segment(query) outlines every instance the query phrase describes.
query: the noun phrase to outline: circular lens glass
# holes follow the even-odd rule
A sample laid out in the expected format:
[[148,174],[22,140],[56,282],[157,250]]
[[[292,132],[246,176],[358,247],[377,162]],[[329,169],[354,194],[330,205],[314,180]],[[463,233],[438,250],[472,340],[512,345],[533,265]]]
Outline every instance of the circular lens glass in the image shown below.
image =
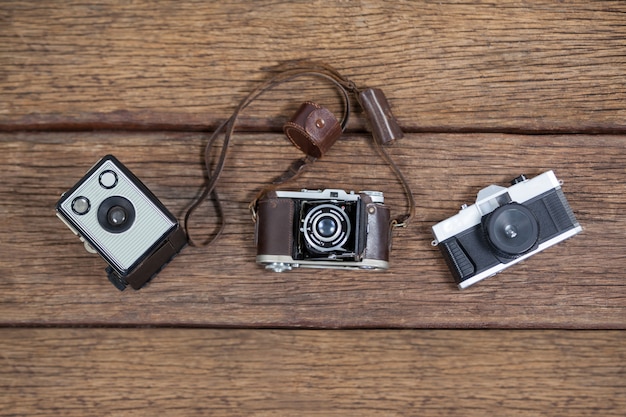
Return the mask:
[[506,257],[517,257],[529,251],[535,247],[539,237],[539,227],[538,222],[531,210],[524,206],[517,203],[512,203],[499,207],[486,217],[483,225],[489,242],[498,253]]
[[88,198],[83,196],[79,196],[74,199],[71,206],[73,211],[77,214],[79,215],[83,215],[87,213],[90,209],[90,202]]
[[351,227],[350,220],[347,214],[341,207],[331,204],[320,204],[312,208],[307,212],[303,222],[302,232],[309,249],[320,253],[324,253],[342,249],[343,246],[347,241],[350,235]]
[[118,179],[117,175],[114,171],[110,170],[105,170],[100,174],[99,179],[100,185],[104,188],[109,189],[113,188],[117,185]]
[[132,226],[135,219],[135,209],[131,202],[126,198],[119,196],[112,196],[104,200],[100,205],[98,209],[98,222],[102,228],[112,233],[121,233],[127,231]]
[[336,233],[337,229],[337,223],[332,217],[326,217],[319,220],[316,227],[318,234],[322,237],[327,238],[332,236]]
[[110,225],[114,227],[118,227],[122,225],[126,222],[127,218],[127,214],[126,210],[122,207],[118,206],[115,206],[108,210],[107,219]]

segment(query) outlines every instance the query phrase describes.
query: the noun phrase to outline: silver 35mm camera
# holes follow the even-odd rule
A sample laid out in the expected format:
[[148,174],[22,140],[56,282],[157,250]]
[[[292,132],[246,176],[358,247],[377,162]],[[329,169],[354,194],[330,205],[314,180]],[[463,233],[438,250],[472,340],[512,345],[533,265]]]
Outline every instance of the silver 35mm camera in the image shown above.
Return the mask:
[[367,191],[357,193],[334,189],[325,190],[277,191],[269,193],[257,203],[256,222],[257,263],[265,265],[267,269],[280,272],[298,267],[311,268],[359,269],[388,269],[390,238],[390,210],[384,204],[383,192]]
[[129,284],[135,289],[139,289],[170,261],[187,243],[186,235],[176,219],[136,176],[112,155],[107,155],[95,164],[77,184],[63,195],[56,205],[57,216],[83,241],[86,249],[90,252],[99,254],[108,264],[106,271],[108,278],[119,290],[123,290]]
[[523,175],[514,179],[510,188],[493,185],[486,187],[479,192],[475,204],[463,207],[459,213],[433,226],[432,231],[435,239],[432,245],[438,245],[460,289],[466,288],[479,281],[496,274],[516,263],[521,261],[582,231],[561,189],[561,184],[551,170],[531,179],[526,179]]

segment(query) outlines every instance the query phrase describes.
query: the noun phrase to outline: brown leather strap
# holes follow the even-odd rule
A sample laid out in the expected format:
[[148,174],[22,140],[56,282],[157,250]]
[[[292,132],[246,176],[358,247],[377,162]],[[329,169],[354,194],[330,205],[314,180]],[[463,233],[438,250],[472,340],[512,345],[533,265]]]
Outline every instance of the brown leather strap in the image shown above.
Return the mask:
[[[264,92],[279,84],[301,76],[314,76],[323,78],[332,82],[342,93],[344,100],[344,114],[339,126],[343,132],[348,122],[350,111],[350,99],[348,91],[357,92],[356,88],[352,82],[342,76],[331,67],[323,63],[308,61],[293,61],[278,68],[281,72],[263,83],[242,99],[229,119],[223,122],[210,136],[205,147],[204,158],[207,181],[200,196],[192,203],[185,216],[185,229],[191,246],[208,246],[217,239],[224,229],[225,225],[225,218],[223,214],[220,201],[214,190],[222,172],[228,153],[230,140],[235,128],[235,124],[240,112],[244,110],[249,104]],[[197,243],[192,237],[189,230],[189,219],[198,206],[210,195],[215,202],[220,220],[220,226],[218,232],[201,243]],[[220,154],[214,168],[211,170],[210,150],[222,131],[225,131]],[[307,163],[313,162],[310,159]]]
[[[379,139],[374,137],[374,147],[379,154],[390,167],[402,185],[408,204],[407,213],[392,219],[392,228],[402,227],[406,227],[415,215],[416,204],[414,196],[408,183],[401,170],[395,163],[382,145]],[[256,206],[258,201],[267,194],[278,189],[279,187],[292,180],[294,180],[307,170],[316,159],[309,156],[295,161],[282,175],[278,177],[269,185],[260,190],[249,205],[253,220],[256,221]]]
[[[204,161],[207,181],[203,187],[202,193],[190,206],[187,210],[184,220],[184,228],[188,238],[189,246],[207,246],[217,239],[222,233],[225,227],[225,219],[222,207],[221,202],[215,190],[215,185],[219,176],[219,171],[217,176],[211,175],[209,151],[221,131],[230,119],[221,123],[209,139],[205,148],[204,157]],[[192,238],[189,228],[189,220],[191,216],[199,206],[206,200],[209,195],[211,195],[211,200],[214,202],[217,214],[220,219],[220,223],[218,231],[212,236],[203,242],[199,244]],[[225,159],[226,155],[226,149],[224,146],[219,159]],[[221,164],[223,167],[223,160]]]
[[[375,146],[380,155],[390,166],[402,184],[409,203],[408,213],[392,221],[393,227],[404,227],[414,215],[415,203],[412,192],[403,174],[381,145],[390,143],[396,138],[401,137],[402,133],[394,119],[382,90],[376,89],[365,89],[362,93],[354,83],[340,74],[332,67],[323,63],[303,60],[289,62],[277,68],[280,72],[260,85],[245,97],[236,108],[230,118],[223,122],[210,136],[205,147],[204,158],[207,181],[200,196],[190,207],[185,216],[185,229],[191,246],[208,246],[217,239],[225,228],[225,217],[215,187],[223,170],[229,148],[230,139],[234,131],[236,121],[240,113],[255,99],[274,86],[301,76],[315,76],[330,80],[341,92],[344,99],[344,113],[340,124],[340,131],[338,137],[347,125],[350,113],[350,98],[348,92],[353,93],[364,110],[373,133]],[[189,232],[189,218],[196,209],[210,194],[215,204],[221,222],[218,232],[200,244],[193,240]],[[295,162],[288,170],[260,192],[250,205],[254,209],[257,200],[267,192],[275,189],[280,185],[296,178],[310,166],[317,158],[323,154],[336,139],[329,141],[330,145],[318,141],[312,144],[310,148],[299,138],[289,137],[309,156]],[[210,150],[222,131],[225,131],[220,153],[214,168],[211,169]],[[324,113],[324,121],[328,120],[328,114]],[[319,118],[313,118],[311,123],[316,123]],[[305,133],[308,121],[305,121]],[[336,127],[330,126],[334,132]],[[333,139],[333,133],[328,136]]]
[[288,182],[296,179],[308,169],[316,159],[310,156],[308,156],[294,161],[286,171],[258,192],[253,200],[249,203],[248,207],[252,215],[253,221],[256,221],[257,204],[259,200],[271,192],[276,190],[281,186]]
[[415,215],[415,208],[416,206],[414,196],[408,183],[402,172],[392,159],[378,138],[374,137],[374,148],[390,167],[402,185],[404,192],[408,202],[408,208],[407,213],[392,220],[392,228],[401,227],[406,227]]
[[402,172],[386,151],[385,146],[392,144],[395,140],[403,137],[403,133],[398,123],[393,115],[389,104],[383,91],[377,88],[367,88],[357,93],[357,100],[364,111],[370,128],[372,131],[374,147],[379,154],[390,167],[401,184],[408,202],[408,208],[407,213],[392,220],[392,227],[406,227],[415,214],[415,200],[410,187]]
[[[367,88],[357,94],[357,98],[365,112],[373,137],[374,146],[377,152],[390,167],[401,184],[407,199],[408,205],[407,213],[392,220],[392,229],[398,227],[406,227],[415,214],[415,199],[406,178],[387,152],[383,145],[390,145],[397,139],[403,137],[403,133],[394,117],[384,94],[379,88]],[[267,193],[277,190],[279,186],[297,178],[310,167],[316,158],[311,155],[296,161],[280,176],[258,193],[249,205],[253,220],[256,220],[256,204]],[[297,113],[292,120],[301,118]],[[351,91],[359,91],[354,87]]]

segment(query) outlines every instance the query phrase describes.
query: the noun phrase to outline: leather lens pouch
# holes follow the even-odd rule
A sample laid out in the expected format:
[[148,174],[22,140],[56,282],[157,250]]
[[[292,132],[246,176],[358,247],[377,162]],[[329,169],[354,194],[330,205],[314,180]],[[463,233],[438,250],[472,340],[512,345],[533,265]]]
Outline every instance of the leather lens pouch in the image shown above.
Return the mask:
[[292,143],[299,149],[309,156],[316,158],[320,158],[328,151],[341,135],[342,131],[340,123],[331,111],[312,102],[307,102],[303,103],[291,118],[283,127],[283,131]]

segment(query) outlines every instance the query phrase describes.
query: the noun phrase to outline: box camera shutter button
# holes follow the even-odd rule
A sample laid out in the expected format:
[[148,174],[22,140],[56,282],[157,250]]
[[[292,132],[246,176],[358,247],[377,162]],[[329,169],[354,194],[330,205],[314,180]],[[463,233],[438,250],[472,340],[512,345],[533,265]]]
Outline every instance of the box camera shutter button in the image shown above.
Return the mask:
[[100,174],[99,179],[100,184],[103,188],[110,189],[116,186],[116,185],[118,181],[117,174],[113,171],[109,170],[105,170],[107,171],[104,171]]

